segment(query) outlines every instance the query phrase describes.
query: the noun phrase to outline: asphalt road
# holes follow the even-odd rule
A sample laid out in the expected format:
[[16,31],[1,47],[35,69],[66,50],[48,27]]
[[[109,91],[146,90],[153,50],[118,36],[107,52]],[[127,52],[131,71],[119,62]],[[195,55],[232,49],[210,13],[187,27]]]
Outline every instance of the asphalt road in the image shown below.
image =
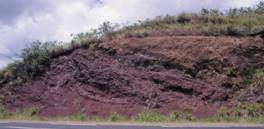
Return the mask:
[[16,122],[9,122],[1,123],[0,121],[0,129],[264,129],[264,126],[260,127],[261,126],[250,126],[236,127],[231,125],[227,126],[223,126],[213,127],[214,126],[207,127],[199,125],[201,127],[195,127],[195,125],[192,125],[192,127],[175,127],[157,126],[147,126],[141,125],[143,126],[135,125],[130,125],[132,126],[124,125],[91,125],[81,125],[65,124],[61,124],[43,123],[26,123],[20,122],[22,123]]

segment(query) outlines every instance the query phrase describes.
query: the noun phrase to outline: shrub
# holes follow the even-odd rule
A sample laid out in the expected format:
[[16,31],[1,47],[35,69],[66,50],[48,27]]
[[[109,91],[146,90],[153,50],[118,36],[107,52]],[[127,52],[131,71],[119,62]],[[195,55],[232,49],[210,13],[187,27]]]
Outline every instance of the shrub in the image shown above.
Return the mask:
[[158,23],[169,24],[175,24],[177,22],[177,18],[175,16],[171,16],[167,15],[163,17],[161,17],[161,16],[157,18],[156,18]]
[[201,12],[200,12],[202,16],[209,16],[210,11],[208,9],[202,8]]
[[236,26],[231,24],[232,25],[228,25],[226,29],[226,32],[224,32],[228,35],[235,36],[245,35],[244,32],[243,27],[239,26],[241,27]]
[[228,20],[224,18],[226,17],[220,16],[209,16],[208,18],[209,22],[215,25],[224,24],[228,24],[227,21]]
[[223,13],[216,9],[212,9],[209,11],[209,15],[213,17],[223,16]]
[[127,118],[116,113],[111,113],[108,119],[108,120],[112,122],[123,121],[127,120]]
[[217,111],[217,115],[216,118],[213,119],[217,119],[219,121],[231,121],[233,119],[233,115],[232,117],[231,112],[232,110],[226,107],[222,107]]
[[80,33],[76,35],[72,34],[71,36],[73,36],[73,40],[72,41],[76,44],[83,44],[93,42],[99,42],[104,38],[112,38],[112,36],[114,36],[119,26],[118,24],[114,24],[109,22],[105,22],[103,23],[99,26],[100,27],[96,29],[92,29],[91,31],[84,33]]
[[188,14],[183,13],[179,15],[177,21],[178,23],[185,24],[191,22],[191,20],[190,16],[186,15]]
[[235,109],[235,116],[251,118],[256,118],[260,117],[264,115],[264,104],[244,104],[237,106]]
[[91,121],[97,122],[101,122],[106,121],[101,117],[96,115],[94,116],[90,116],[89,119]]
[[169,122],[186,121],[191,121],[195,120],[195,119],[192,114],[193,113],[186,111],[182,111],[184,112],[174,112],[168,116],[164,115],[160,113],[154,112],[145,112],[139,113],[137,117],[136,116],[135,121],[144,122]]
[[253,76],[253,84],[254,86],[264,88],[264,69],[260,69],[256,70],[255,74]]
[[244,83],[251,86],[254,89],[258,91],[261,89],[264,89],[264,69],[258,69],[248,68],[244,70],[242,74],[244,77]]
[[105,39],[112,39],[112,37],[117,33],[116,29],[117,30],[119,26],[118,24],[113,24],[109,22],[105,22],[99,26],[100,27],[96,29],[92,29],[88,32],[84,33],[80,33],[76,35],[72,34],[71,35],[73,38],[73,40],[71,41],[69,50],[74,50],[80,48],[87,48],[91,46],[89,45],[96,44],[97,44],[101,42]]
[[191,112],[185,111],[181,112],[173,112],[170,116],[170,121],[176,121],[183,120],[190,121],[194,120],[194,118]]
[[219,109],[217,114],[216,117],[214,117],[210,118],[210,120],[215,122],[216,121],[232,122],[237,121],[248,121],[252,120],[254,121],[263,119],[264,111],[264,104],[241,104],[232,108],[228,107],[222,107]]
[[256,13],[263,14],[264,12],[264,1],[262,1],[258,3],[257,6]]
[[1,104],[0,107],[0,119],[4,119],[6,117],[6,113],[5,110]]
[[99,36],[102,37],[110,38],[114,35],[115,29],[116,31],[119,26],[118,24],[113,24],[109,22],[105,22],[99,26],[98,31]]
[[84,33],[80,33],[75,36],[73,35],[74,37],[71,43],[63,45],[62,46],[62,42],[53,41],[51,42],[44,42],[36,41],[30,44],[24,48],[19,56],[19,59],[17,60],[13,63],[7,66],[4,70],[0,71],[0,85],[4,82],[8,82],[12,85],[17,84],[23,82],[27,80],[33,79],[44,72],[50,64],[51,58],[67,53],[79,48],[84,47],[89,47],[92,45],[91,44],[95,44],[100,43],[103,39],[104,38],[111,38],[115,33],[114,31],[117,29],[118,25],[116,24],[112,24],[109,22],[105,22],[97,29],[91,30],[90,32]]
[[153,112],[143,112],[139,114],[138,115],[135,119],[135,121],[144,122],[164,122],[168,121],[168,117],[159,113]]
[[78,113],[78,114],[65,117],[61,118],[58,119],[62,119],[66,121],[87,121],[88,119],[88,117],[83,113]]
[[40,73],[44,71],[47,65],[49,65],[50,60],[49,56],[49,50],[48,45],[50,44],[42,44],[42,43],[38,41],[31,43],[31,46],[24,49],[23,49],[20,57],[22,58],[22,62],[17,64],[21,66],[18,67],[18,72],[23,74],[24,75],[28,76],[29,78],[33,78],[39,74]]
[[252,86],[255,91],[262,94],[263,96],[264,94],[264,69],[259,69],[257,70],[256,71],[254,75],[253,74],[252,82]]
[[228,10],[228,14],[227,15],[232,18],[233,18],[239,15],[239,13],[237,12],[239,12],[237,8],[232,8]]
[[56,44],[53,42],[47,42],[43,43],[39,41],[36,41],[34,42],[22,50],[22,52],[19,57],[20,57],[20,60],[17,61],[13,64],[9,66],[9,67],[12,72],[12,74],[16,76],[25,80],[28,79],[32,79],[40,74],[45,71],[45,70],[49,64],[50,63],[51,51],[56,48]]
[[31,120],[40,119],[37,117],[37,113],[38,114],[40,110],[37,108],[33,108],[35,107],[31,108],[22,110],[18,110],[11,112],[4,110],[6,109],[2,107],[4,106],[0,106],[0,119],[9,119],[24,120]]
[[1,83],[8,82],[10,86],[11,85],[14,85],[25,81],[30,79],[34,79],[37,76],[41,74],[46,70],[47,66],[49,66],[52,54],[56,51],[57,47],[58,47],[55,41],[53,42],[47,42],[43,43],[39,41],[36,41],[24,48],[21,53],[17,60],[13,63],[8,65],[5,69],[2,70],[0,75],[1,77]]

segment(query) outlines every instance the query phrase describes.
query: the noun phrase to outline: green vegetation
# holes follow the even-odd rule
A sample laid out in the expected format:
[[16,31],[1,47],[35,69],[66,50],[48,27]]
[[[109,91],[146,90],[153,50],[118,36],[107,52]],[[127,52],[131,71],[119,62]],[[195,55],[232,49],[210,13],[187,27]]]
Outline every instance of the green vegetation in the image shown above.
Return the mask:
[[45,71],[50,64],[51,60],[55,57],[68,53],[69,53],[76,49],[81,48],[87,48],[92,47],[92,49],[96,49],[98,44],[98,43],[102,42],[105,38],[110,38],[114,32],[114,29],[118,26],[110,24],[109,22],[104,22],[99,28],[86,33],[81,33],[75,36],[70,44],[64,44],[61,42],[53,41],[49,42],[45,42],[35,41],[25,48],[24,48],[20,54],[19,59],[14,62],[15,63],[10,64],[4,69],[0,71],[0,84],[4,84],[10,86],[15,86],[28,80],[31,80],[45,72]]
[[244,77],[245,83],[249,85],[254,89],[258,91],[263,93],[264,91],[264,70],[263,68],[259,69],[254,69],[250,68],[252,69],[248,69],[244,71],[246,73],[243,73]]
[[123,121],[127,121],[129,119],[125,117],[120,115],[117,113],[111,113],[108,119],[108,121],[113,122]]
[[246,122],[263,123],[264,121],[264,104],[242,104],[237,106],[233,108],[231,108],[223,107],[219,109],[217,115],[214,117],[213,117],[206,119],[206,121],[213,122]]
[[12,112],[6,111],[1,105],[0,108],[0,119],[17,120],[40,120],[40,118],[36,115],[39,113],[39,109],[37,108],[31,108],[24,110],[17,110]]
[[140,122],[163,122],[168,120],[168,117],[159,113],[153,112],[142,112],[144,113],[139,113],[137,117],[136,116],[135,121]]
[[217,114],[213,117],[206,118],[202,119],[195,118],[191,113],[187,111],[181,112],[174,112],[169,115],[164,115],[160,113],[154,112],[143,112],[134,117],[130,118],[120,115],[116,113],[112,113],[107,117],[104,118],[99,116],[87,116],[83,113],[79,113],[75,115],[62,117],[49,118],[43,117],[39,117],[38,114],[40,110],[37,108],[32,108],[25,110],[18,110],[14,112],[10,112],[6,111],[2,106],[0,109],[0,120],[38,120],[51,121],[49,120],[56,121],[81,121],[104,122],[140,122],[138,123],[145,122],[149,122],[168,123],[197,122],[207,122],[212,123],[225,122],[232,122],[239,123],[243,122],[250,123],[264,123],[264,104],[242,104],[232,108],[228,107],[223,107],[219,109]]
[[258,71],[257,69],[254,75],[253,76],[252,82],[253,80],[252,84],[253,86],[264,90],[264,69],[258,69]]
[[170,121],[174,122],[179,121],[191,121],[195,120],[195,117],[191,114],[193,113],[186,111],[182,111],[184,112],[173,112],[170,116]]
[[154,35],[194,35],[192,34],[199,35],[218,36],[222,35],[239,36],[244,36],[264,31],[264,19],[263,15],[264,10],[263,5],[264,5],[262,0],[256,7],[238,8],[230,9],[225,12],[220,11],[215,9],[202,9],[200,13],[183,13],[177,16],[159,16],[151,20],[148,19],[135,24],[134,25],[125,27],[119,31],[119,34],[123,35],[126,37],[142,37]]
[[43,43],[39,41],[35,41],[29,46],[23,49],[20,55],[18,60],[13,63],[9,65],[3,70],[0,72],[0,76],[2,83],[5,82],[9,82],[9,85],[15,85],[30,79],[34,79],[35,76],[37,76],[45,71],[50,62],[51,57],[51,53],[58,47],[56,42],[49,42]]
[[172,113],[168,116],[164,115],[160,113],[154,112],[144,112],[137,114],[139,115],[134,118],[134,120],[137,122],[185,122],[186,121],[190,122],[195,120],[195,119],[192,114],[192,113],[185,111],[182,112],[174,112]]
[[[177,16],[159,16],[152,20],[145,20],[147,21],[137,23],[132,26],[125,27],[124,29],[120,30],[120,34],[124,34],[127,37],[142,37],[154,35],[197,35],[218,36],[222,35],[239,36],[244,36],[260,32],[264,30],[264,20],[263,13],[255,11],[259,9],[249,8],[253,11],[247,11],[247,8],[242,8],[240,9],[231,9],[225,13],[219,11],[214,9],[209,10],[205,9],[202,9],[201,13],[197,14],[198,13],[183,13]],[[239,10],[235,12],[234,10]]]

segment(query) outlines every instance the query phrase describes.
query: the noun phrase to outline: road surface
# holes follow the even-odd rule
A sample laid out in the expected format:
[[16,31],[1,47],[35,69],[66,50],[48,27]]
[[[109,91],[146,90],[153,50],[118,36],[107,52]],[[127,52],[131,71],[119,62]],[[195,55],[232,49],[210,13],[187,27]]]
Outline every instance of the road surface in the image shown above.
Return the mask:
[[211,125],[207,127],[206,126],[198,125],[200,127],[195,127],[196,125],[187,125],[189,126],[183,125],[184,126],[178,125],[178,127],[172,127],[159,125],[155,126],[143,125],[142,126],[138,125],[101,125],[93,124],[95,125],[89,124],[78,124],[80,125],[74,124],[61,124],[45,123],[41,123],[19,122],[0,122],[0,129],[264,129],[264,126],[257,125],[256,127],[255,125],[249,126],[251,125],[245,126],[246,125],[239,127],[239,125],[225,125],[217,126]]

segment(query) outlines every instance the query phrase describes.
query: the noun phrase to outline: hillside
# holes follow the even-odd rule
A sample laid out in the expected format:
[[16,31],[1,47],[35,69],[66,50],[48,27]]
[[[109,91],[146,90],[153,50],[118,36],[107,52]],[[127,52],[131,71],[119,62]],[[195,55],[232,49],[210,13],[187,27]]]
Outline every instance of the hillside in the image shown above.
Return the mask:
[[214,114],[220,106],[234,106],[239,102],[264,103],[263,93],[257,94],[250,94],[249,87],[244,84],[244,70],[248,68],[263,68],[264,60],[264,47],[263,40],[259,38],[243,37],[215,37],[193,36],[162,36],[160,37],[118,39],[102,43],[99,50],[94,51],[90,51],[86,49],[77,49],[70,54],[61,56],[52,60],[50,67],[45,73],[34,80],[25,83],[20,86],[10,88],[11,93],[5,92],[0,93],[5,96],[4,104],[9,109],[30,107],[32,106],[41,108],[40,114],[45,116],[64,115],[69,115],[82,111],[90,115],[107,115],[112,112],[116,112],[121,114],[130,116],[151,109],[165,113],[170,113],[174,111],[192,110],[195,116],[208,116]]
[[[264,103],[264,69],[264,63],[263,14],[254,14],[255,18],[245,20],[249,16],[239,15],[234,18],[222,15],[216,16],[203,16],[191,14],[177,16],[168,16],[153,20],[116,30],[106,23],[102,32],[85,33],[77,35],[71,43],[70,48],[63,46],[56,46],[51,49],[32,47],[24,50],[23,61],[12,64],[2,71],[0,75],[0,100],[5,109],[11,111],[34,107],[39,109],[38,115],[48,117],[73,115],[80,113],[90,116],[99,116],[106,117],[115,112],[123,116],[133,117],[142,112],[153,111],[168,115],[174,112],[190,112],[194,117],[203,118],[216,115],[222,107],[235,108],[241,104],[252,105]],[[263,106],[255,110],[259,115],[264,114]],[[254,21],[249,30],[244,23]],[[245,108],[241,111],[241,116],[247,113],[243,111],[249,109]],[[235,19],[244,19],[243,21]],[[241,27],[245,29],[237,29]]]

